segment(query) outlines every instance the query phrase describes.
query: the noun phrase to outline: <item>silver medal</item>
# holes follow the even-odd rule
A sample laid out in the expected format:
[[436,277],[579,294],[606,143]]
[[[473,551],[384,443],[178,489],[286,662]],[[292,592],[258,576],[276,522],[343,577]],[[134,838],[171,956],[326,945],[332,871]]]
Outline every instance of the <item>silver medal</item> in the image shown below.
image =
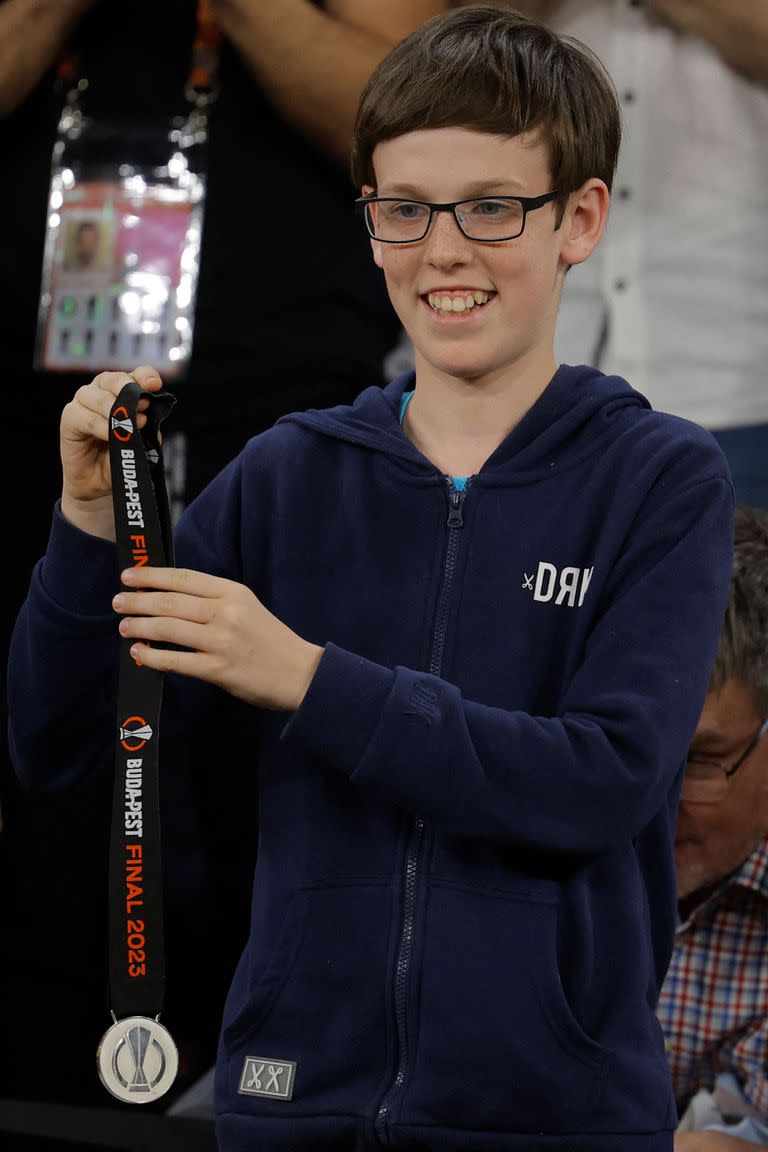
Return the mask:
[[178,1071],[178,1052],[170,1033],[155,1020],[146,1017],[132,1016],[115,1022],[102,1037],[97,1050],[97,1061],[99,1076],[105,1088],[115,1097],[128,1103],[145,1103],[158,1099],[172,1086]]

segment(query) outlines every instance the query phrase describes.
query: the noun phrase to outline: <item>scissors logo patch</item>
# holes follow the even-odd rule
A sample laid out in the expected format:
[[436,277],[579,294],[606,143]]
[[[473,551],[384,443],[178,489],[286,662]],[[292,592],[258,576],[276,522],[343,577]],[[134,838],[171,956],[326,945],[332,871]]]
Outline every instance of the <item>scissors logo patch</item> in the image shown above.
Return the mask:
[[296,1062],[272,1058],[245,1057],[238,1092],[244,1094],[276,1099],[292,1100]]

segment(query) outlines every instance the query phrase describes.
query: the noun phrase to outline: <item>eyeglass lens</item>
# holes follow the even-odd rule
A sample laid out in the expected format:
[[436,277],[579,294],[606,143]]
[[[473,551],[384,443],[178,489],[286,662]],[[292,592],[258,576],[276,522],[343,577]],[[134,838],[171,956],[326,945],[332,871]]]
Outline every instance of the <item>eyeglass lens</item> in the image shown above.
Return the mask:
[[[456,205],[455,213],[462,230],[468,238],[479,240],[494,240],[515,238],[522,232],[525,214],[522,204],[514,199],[489,199],[467,200]],[[422,239],[428,231],[430,220],[430,206],[415,201],[386,200],[375,202],[365,208],[370,233],[374,238],[392,242],[412,242]]]
[[690,803],[709,804],[719,803],[727,792],[728,783],[723,766],[713,763],[687,762],[682,788],[682,794]]

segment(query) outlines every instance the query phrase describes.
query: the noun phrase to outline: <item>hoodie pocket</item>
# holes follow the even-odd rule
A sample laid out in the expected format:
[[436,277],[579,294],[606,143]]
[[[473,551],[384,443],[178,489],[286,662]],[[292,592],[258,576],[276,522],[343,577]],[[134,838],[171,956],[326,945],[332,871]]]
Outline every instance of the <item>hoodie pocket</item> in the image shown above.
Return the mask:
[[435,883],[429,894],[413,1072],[401,1115],[402,1122],[526,1132],[576,1132],[597,1104],[609,1054],[587,1035],[574,1016],[564,994],[556,957],[556,898],[478,891]]
[[[392,916],[391,884],[350,884],[298,889],[286,909],[286,919],[272,955],[260,974],[256,972],[240,1009],[221,1034],[228,1070],[225,1092],[230,1099],[219,1103],[224,1110],[291,1115],[325,1112],[360,1112],[374,1093],[384,1071],[386,1025],[385,1002],[387,954]],[[290,1100],[239,1091],[247,1059],[295,1065]]]

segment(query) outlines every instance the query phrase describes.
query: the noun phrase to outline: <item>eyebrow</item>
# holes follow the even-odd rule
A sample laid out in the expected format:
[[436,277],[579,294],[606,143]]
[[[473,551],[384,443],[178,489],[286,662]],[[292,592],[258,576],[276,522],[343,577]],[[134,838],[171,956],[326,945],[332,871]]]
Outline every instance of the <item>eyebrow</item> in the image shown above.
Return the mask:
[[[507,177],[494,180],[485,180],[466,185],[464,195],[458,199],[466,199],[491,193],[498,195],[505,195],[498,190],[503,187],[510,187],[522,193],[525,189],[525,185]],[[387,196],[399,196],[419,200],[427,200],[425,194],[414,185],[402,184],[391,185],[386,191],[380,190],[377,194]]]

